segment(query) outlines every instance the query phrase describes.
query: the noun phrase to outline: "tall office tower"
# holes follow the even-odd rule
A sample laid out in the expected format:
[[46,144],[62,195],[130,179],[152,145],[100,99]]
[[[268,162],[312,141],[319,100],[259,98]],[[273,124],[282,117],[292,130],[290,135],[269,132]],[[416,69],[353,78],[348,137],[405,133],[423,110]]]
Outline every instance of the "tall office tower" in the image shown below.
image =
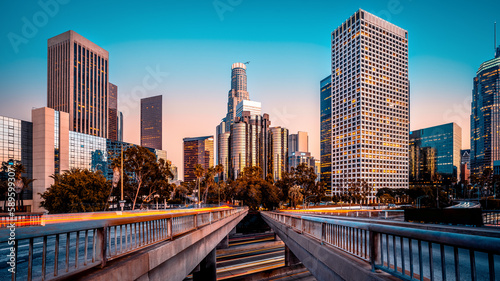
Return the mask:
[[331,127],[332,108],[331,99],[331,75],[320,81],[320,151],[320,160],[321,166],[320,171],[321,175],[320,178],[321,182],[325,185],[325,189],[331,192],[331,167],[332,169],[331,152],[332,148],[331,143],[332,134]]
[[228,178],[229,164],[229,142],[230,132],[226,131],[225,118],[223,118],[220,124],[216,128],[216,140],[217,138],[216,145],[217,148],[216,153],[216,164],[222,164],[223,166],[222,178],[225,180]]
[[246,65],[243,63],[234,63],[231,68],[231,89],[228,93],[227,114],[225,120],[226,127],[226,131],[229,131],[231,126],[234,122],[236,115],[236,107],[241,101],[245,100],[249,100],[249,94],[247,90],[247,86]]
[[309,152],[308,147],[308,136],[307,132],[302,132],[300,131],[296,134],[290,134],[288,138],[289,151],[289,155],[290,155],[294,152]]
[[289,134],[288,129],[279,127],[273,127],[269,129],[269,144],[268,167],[268,172],[272,175],[274,180],[280,180],[283,172],[288,170],[288,136]]
[[470,156],[471,174],[475,175],[479,175],[486,169],[493,169],[494,161],[500,161],[500,45],[496,51],[495,58],[482,63],[479,68],[473,81],[474,84],[472,96],[471,113],[471,151]]
[[118,111],[117,116],[117,140],[121,142],[123,142],[123,136],[124,132],[123,123],[123,113],[120,111]]
[[214,140],[213,136],[203,136],[205,137],[187,138],[183,138],[184,148],[184,182],[196,180],[195,171],[196,164],[200,164],[203,168],[205,170],[210,167],[214,166]]
[[157,96],[151,97],[141,99],[141,146],[149,147],[151,148],[162,149],[162,96],[161,95]]
[[267,174],[268,131],[270,123],[268,114],[260,115],[252,115],[250,111],[243,111],[240,117],[236,117],[235,122],[231,127],[231,130],[229,136],[229,177],[236,179],[245,167],[250,167],[257,166],[262,168],[262,177],[264,178]]
[[108,137],[109,139],[117,141],[118,139],[118,110],[117,106],[118,92],[117,86],[111,83],[109,83],[109,95],[108,118]]
[[[409,109],[408,52],[407,31],[360,9],[331,33],[332,47],[332,185],[333,192],[338,194],[356,181],[365,180],[372,188],[408,188],[408,155]],[[374,196],[368,198],[373,201]]]
[[434,183],[445,181],[454,182],[460,179],[460,169],[462,138],[462,130],[455,122],[442,125],[411,131],[409,137],[409,149],[410,153],[409,157],[410,173],[409,180],[411,185]]
[[464,182],[469,180],[470,172],[470,149],[460,150],[461,157],[460,164],[460,181]]
[[108,137],[108,106],[109,102],[108,83],[108,52],[72,30],[48,39],[47,78],[47,101],[48,107],[60,111],[69,113],[70,130],[102,137]]

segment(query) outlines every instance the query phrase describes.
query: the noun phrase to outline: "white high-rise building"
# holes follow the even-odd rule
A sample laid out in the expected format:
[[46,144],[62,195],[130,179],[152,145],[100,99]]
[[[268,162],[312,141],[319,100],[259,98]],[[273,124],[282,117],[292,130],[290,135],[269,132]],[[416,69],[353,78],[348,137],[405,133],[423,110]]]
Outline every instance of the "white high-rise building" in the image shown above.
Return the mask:
[[408,157],[409,117],[408,43],[408,35],[407,31],[369,13],[360,9],[331,33],[332,47],[332,131],[332,192],[338,194],[355,182],[366,181],[373,190],[381,188],[408,188],[409,174]]
[[242,100],[236,107],[236,117],[240,117],[240,119],[243,115],[243,112],[246,111],[250,112],[250,116],[253,118],[256,116],[260,116],[261,114],[261,103],[256,101],[244,100]]

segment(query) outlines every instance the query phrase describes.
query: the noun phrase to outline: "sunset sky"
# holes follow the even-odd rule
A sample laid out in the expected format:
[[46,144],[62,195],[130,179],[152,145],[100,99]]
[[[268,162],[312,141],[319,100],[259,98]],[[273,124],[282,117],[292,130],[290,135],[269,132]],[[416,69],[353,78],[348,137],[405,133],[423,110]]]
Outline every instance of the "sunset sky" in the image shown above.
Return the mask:
[[[305,131],[309,133],[310,149],[313,155],[319,159],[319,81],[330,74],[330,33],[360,7],[409,31],[409,77],[411,85],[411,130],[452,122],[462,127],[462,148],[469,148],[469,121],[472,80],[478,67],[483,61],[493,58],[493,22],[500,20],[500,1],[422,1],[400,0],[378,1],[266,1],[259,0],[150,1],[132,4],[124,1],[40,1],[50,3],[47,13],[38,1],[1,1],[0,6],[1,15],[0,60],[0,115],[31,121],[31,109],[46,106],[47,39],[68,30],[75,31],[108,51],[110,58],[110,82],[118,85],[119,109],[125,113],[125,142],[140,143],[140,98],[163,94],[163,146],[172,162],[179,167],[179,174],[182,179],[182,138],[215,134],[215,127],[226,114],[227,93],[230,88],[231,63],[251,61],[247,69],[249,99],[262,102],[263,112],[270,114],[272,126],[284,126],[292,132]],[[145,87],[144,82],[152,71],[156,73],[154,87]],[[34,30],[24,31],[26,23],[37,23]],[[14,37],[21,41],[11,42]]]

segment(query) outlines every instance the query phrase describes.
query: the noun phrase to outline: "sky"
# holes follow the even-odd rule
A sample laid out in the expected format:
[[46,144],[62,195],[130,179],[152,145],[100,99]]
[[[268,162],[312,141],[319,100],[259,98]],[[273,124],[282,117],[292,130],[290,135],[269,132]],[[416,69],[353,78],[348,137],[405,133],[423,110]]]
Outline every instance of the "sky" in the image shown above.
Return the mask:
[[470,127],[469,120],[472,83],[476,70],[482,62],[494,58],[493,23],[500,20],[500,1],[435,1],[419,0],[357,1],[317,1],[210,0],[146,1],[141,2],[113,1],[40,0],[36,1],[1,1],[0,9],[0,115],[31,121],[31,109],[46,106],[47,72],[47,39],[71,29],[109,51],[109,81],[118,86],[118,107],[124,114],[125,131],[124,141],[140,144],[140,98],[163,94],[163,147],[174,164],[179,167],[179,174],[182,179],[182,138],[215,135],[215,128],[226,114],[232,62],[250,62],[247,67],[248,85],[251,100],[261,101],[263,113],[270,113],[271,126],[285,126],[292,133],[305,130],[309,135],[309,148],[315,158],[319,158],[319,82],[331,73],[330,33],[356,11],[361,8],[407,30],[409,34],[410,130],[455,122],[462,128],[462,148],[470,148]]

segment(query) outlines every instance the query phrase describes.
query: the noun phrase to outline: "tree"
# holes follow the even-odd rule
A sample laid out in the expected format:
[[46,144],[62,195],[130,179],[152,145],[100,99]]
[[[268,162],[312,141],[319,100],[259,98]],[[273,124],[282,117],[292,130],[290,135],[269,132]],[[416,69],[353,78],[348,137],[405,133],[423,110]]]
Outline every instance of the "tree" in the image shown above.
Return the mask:
[[303,188],[297,185],[295,185],[290,188],[288,192],[288,197],[290,201],[291,207],[295,209],[299,202],[301,202],[303,199]]
[[[13,169],[15,174],[14,176],[15,196],[16,208],[23,207],[23,202],[22,195],[26,189],[30,186],[34,179],[30,179],[21,175],[27,172],[24,166],[20,161],[16,161],[12,159],[8,161],[2,162],[1,172],[6,174],[9,172],[9,168]],[[4,208],[5,210],[5,205],[7,201],[8,182],[6,181],[0,185],[0,191],[2,195],[5,195]]]
[[126,171],[133,173],[136,184],[135,196],[134,197],[132,207],[133,211],[135,208],[136,202],[142,187],[146,181],[150,180],[152,176],[156,171],[156,156],[150,151],[146,148],[139,146],[134,146],[128,148],[124,153],[124,167]]
[[197,186],[198,200],[198,204],[201,204],[200,191],[200,179],[203,175],[204,171],[203,167],[201,164],[197,164],[195,165],[194,174],[197,179]]
[[51,213],[67,213],[100,211],[104,205],[108,196],[109,184],[100,171],[93,172],[85,169],[72,169],[61,174],[55,174],[50,177],[54,179],[54,182],[41,196],[43,200],[40,205]]
[[240,175],[236,181],[235,192],[234,190],[235,195],[234,198],[242,201],[245,205],[254,210],[258,209],[261,203],[262,198],[261,191],[261,187],[268,183],[261,177],[262,171],[260,167],[252,166],[254,167],[245,167],[243,171]]
[[217,173],[218,177],[218,203],[220,206],[220,190],[221,176],[224,171],[224,166],[221,164],[217,164],[215,168],[215,172]]

